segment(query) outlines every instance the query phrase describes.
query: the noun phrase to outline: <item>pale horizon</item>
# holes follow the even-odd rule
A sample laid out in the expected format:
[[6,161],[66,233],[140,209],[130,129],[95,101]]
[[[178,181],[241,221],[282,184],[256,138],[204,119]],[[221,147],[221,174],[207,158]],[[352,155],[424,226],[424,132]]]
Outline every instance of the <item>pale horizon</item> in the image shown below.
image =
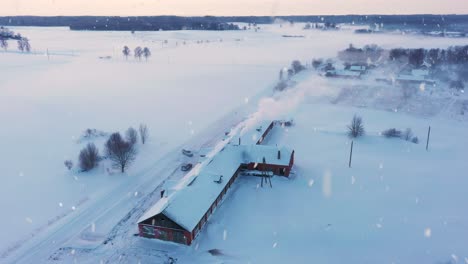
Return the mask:
[[277,16],[300,15],[399,15],[422,14],[468,14],[468,3],[457,0],[447,0],[442,3],[438,0],[417,0],[413,1],[399,0],[390,1],[386,0],[351,0],[344,2],[340,0],[329,0],[325,2],[321,0],[271,0],[239,0],[235,2],[224,0],[111,0],[2,0],[3,4],[0,12],[0,16],[19,16],[23,15],[42,16],[149,16],[167,15],[188,16],[203,16],[207,15],[222,16]]

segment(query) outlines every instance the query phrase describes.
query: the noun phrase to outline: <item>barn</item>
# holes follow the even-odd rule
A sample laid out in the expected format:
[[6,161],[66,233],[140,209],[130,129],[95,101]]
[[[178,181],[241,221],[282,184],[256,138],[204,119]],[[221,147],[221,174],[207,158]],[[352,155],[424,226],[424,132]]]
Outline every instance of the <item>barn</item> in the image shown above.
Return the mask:
[[[144,237],[176,242],[181,244],[190,245],[200,232],[210,216],[219,205],[234,182],[245,171],[268,171],[274,174],[288,177],[294,164],[294,151],[274,146],[267,146],[258,144],[248,145],[237,145],[229,144],[210,161],[189,182],[184,188],[178,191],[168,198],[163,198],[145,213],[138,221],[139,235]],[[263,139],[266,135],[263,130],[258,131]],[[269,124],[266,129],[271,130]]]

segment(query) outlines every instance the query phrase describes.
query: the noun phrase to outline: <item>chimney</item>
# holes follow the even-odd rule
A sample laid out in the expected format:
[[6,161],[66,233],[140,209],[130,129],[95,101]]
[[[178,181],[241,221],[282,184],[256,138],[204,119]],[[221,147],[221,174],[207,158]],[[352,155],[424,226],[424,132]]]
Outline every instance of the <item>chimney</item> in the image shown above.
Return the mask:
[[239,136],[239,147],[241,144],[241,138]]
[[278,150],[278,154],[277,157],[278,155],[278,160],[281,160],[281,152],[282,151]]

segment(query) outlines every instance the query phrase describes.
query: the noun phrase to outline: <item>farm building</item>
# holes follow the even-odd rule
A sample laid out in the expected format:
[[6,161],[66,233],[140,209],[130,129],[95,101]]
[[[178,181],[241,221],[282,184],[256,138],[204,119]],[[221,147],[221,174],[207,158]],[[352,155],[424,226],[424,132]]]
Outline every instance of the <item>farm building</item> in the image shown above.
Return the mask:
[[351,65],[349,69],[349,71],[358,72],[362,74],[366,73],[367,71],[367,67],[363,65]]
[[358,71],[344,70],[329,70],[331,71],[327,71],[325,75],[327,77],[337,78],[352,79],[357,79],[361,78],[362,73]]
[[[190,245],[199,233],[210,216],[220,203],[236,179],[246,171],[272,174],[289,177],[294,163],[294,151],[274,146],[267,146],[258,144],[246,145],[239,145],[230,143],[207,163],[198,173],[192,177],[186,186],[169,197],[163,198],[145,213],[138,221],[139,235],[144,237],[176,242],[181,244]],[[263,132],[272,130],[268,124],[267,128],[257,132],[263,136],[268,135]],[[244,175],[253,175],[247,173]]]

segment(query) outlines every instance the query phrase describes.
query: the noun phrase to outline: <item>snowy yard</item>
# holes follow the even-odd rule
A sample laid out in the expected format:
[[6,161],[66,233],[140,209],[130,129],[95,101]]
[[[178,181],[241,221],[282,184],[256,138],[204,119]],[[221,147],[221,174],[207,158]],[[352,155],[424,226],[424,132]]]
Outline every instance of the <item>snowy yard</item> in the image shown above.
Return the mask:
[[[76,32],[63,28],[11,28],[30,38],[34,54],[0,51],[0,137],[3,141],[0,148],[2,183],[0,187],[0,207],[5,214],[0,221],[0,263],[29,263],[33,260],[43,263],[70,263],[74,259],[79,263],[153,263],[173,257],[184,263],[344,263],[468,263],[468,213],[465,209],[468,165],[465,152],[468,146],[466,118],[455,118],[448,109],[467,99],[454,100],[452,95],[437,92],[429,97],[421,95],[402,107],[392,91],[380,90],[376,93],[365,88],[352,92],[343,90],[354,86],[321,79],[309,72],[296,76],[297,86],[281,94],[272,95],[280,68],[289,66],[292,60],[299,59],[305,63],[316,57],[332,57],[351,42],[358,46],[373,43],[386,47],[445,47],[464,43],[464,39],[427,38],[415,36],[381,35],[353,35],[351,31],[337,32],[301,31],[301,25],[280,28],[272,24],[257,32],[205,32],[193,31],[138,33],[120,32]],[[251,126],[264,119],[294,118],[296,126],[275,133],[268,142],[296,149],[295,173],[291,179],[273,178],[273,189],[257,187],[259,180],[241,177],[192,246],[188,247],[133,237],[137,227],[134,222],[157,197],[150,195],[158,187],[171,188],[183,175],[178,166],[188,160],[179,153],[182,146],[196,149],[215,146],[225,132],[249,116]],[[104,164],[90,173],[69,172],[63,164],[66,159],[76,159],[85,142],[77,142],[84,129],[95,128],[106,132],[123,131],[142,122],[150,128],[150,143],[140,146],[138,159],[125,174],[108,173]],[[352,169],[347,167],[350,140],[346,137],[346,127],[355,112],[363,117],[367,134],[356,142]],[[421,141],[418,145],[399,140],[383,138],[378,133],[392,127],[411,128]],[[151,47],[153,55],[148,62],[122,58],[121,50],[124,45]],[[429,124],[433,129],[430,151],[425,151],[425,138]],[[305,39],[281,38],[283,34],[306,34]],[[427,104],[436,104],[438,112],[427,114]],[[212,256],[206,251],[219,248],[221,255]],[[122,221],[130,212],[136,214],[128,221]],[[113,234],[115,242],[103,244]],[[112,56],[111,60],[100,60],[99,56]],[[95,142],[102,150],[102,139]],[[45,54],[49,50],[50,60]]]

